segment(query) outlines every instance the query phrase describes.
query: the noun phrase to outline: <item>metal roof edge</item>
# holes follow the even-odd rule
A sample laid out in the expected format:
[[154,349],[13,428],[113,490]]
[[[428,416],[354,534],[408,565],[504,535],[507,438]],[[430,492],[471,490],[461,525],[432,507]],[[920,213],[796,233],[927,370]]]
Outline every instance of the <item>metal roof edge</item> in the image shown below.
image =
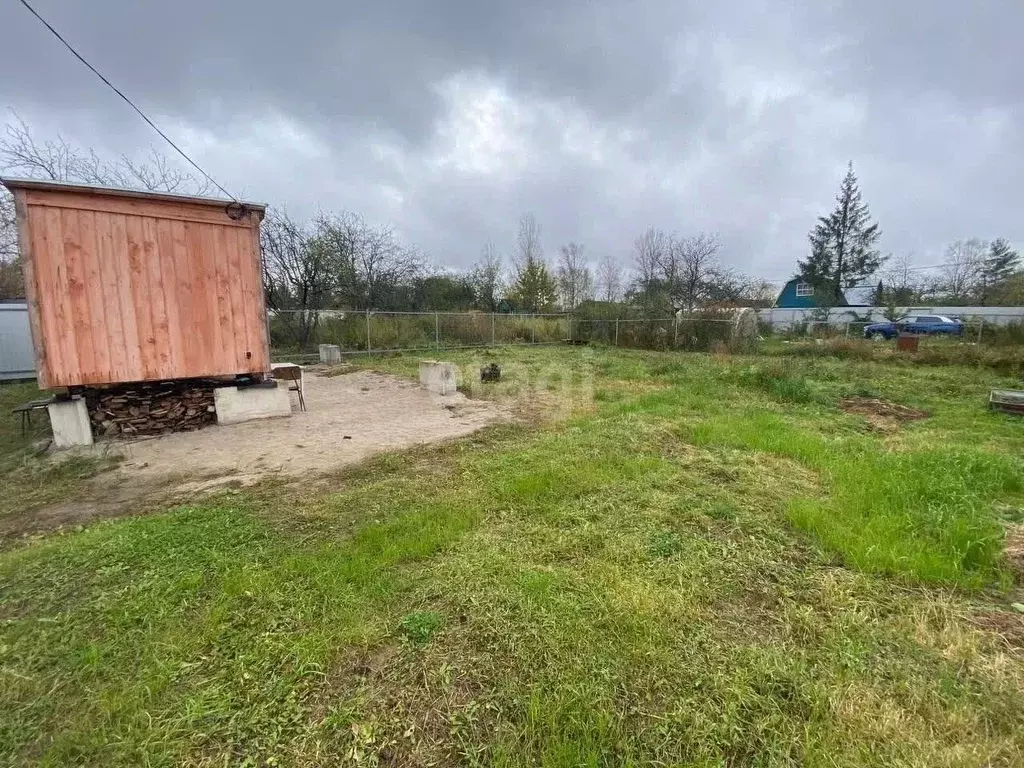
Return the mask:
[[207,197],[166,192],[159,192],[100,186],[84,183],[21,178],[0,176],[0,183],[11,191],[18,189],[88,193],[116,197],[124,197],[172,202],[185,202],[203,205],[229,206],[239,204],[263,214],[267,208],[266,204],[249,201]]

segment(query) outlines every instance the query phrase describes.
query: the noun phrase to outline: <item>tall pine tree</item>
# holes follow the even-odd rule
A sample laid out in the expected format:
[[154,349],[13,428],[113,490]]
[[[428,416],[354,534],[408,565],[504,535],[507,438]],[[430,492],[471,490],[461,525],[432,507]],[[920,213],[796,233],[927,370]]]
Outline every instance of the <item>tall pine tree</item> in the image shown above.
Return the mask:
[[999,299],[1005,299],[1004,290],[1008,281],[1020,267],[1020,260],[1019,255],[1004,238],[998,238],[989,245],[989,253],[982,266],[978,288],[978,300],[983,307],[995,300],[998,304]]
[[1006,279],[1019,268],[1019,255],[1004,238],[998,238],[991,243],[989,256],[985,268],[985,278],[992,283],[997,283]]
[[863,202],[851,162],[836,199],[837,205],[831,214],[819,218],[818,223],[809,235],[811,251],[807,259],[798,263],[800,276],[837,304],[844,304],[844,292],[876,272],[885,260],[876,246],[880,233],[877,223],[872,223],[867,204]]

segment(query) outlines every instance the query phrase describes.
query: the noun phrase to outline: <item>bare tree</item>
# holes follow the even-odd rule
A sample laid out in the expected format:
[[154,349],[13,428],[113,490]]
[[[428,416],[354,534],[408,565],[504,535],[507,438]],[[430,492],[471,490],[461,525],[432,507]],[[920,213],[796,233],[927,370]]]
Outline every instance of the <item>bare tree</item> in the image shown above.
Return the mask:
[[746,283],[746,287],[744,291],[744,298],[749,304],[758,307],[768,307],[772,305],[778,294],[778,288],[773,284],[763,279],[749,278]]
[[635,276],[633,292],[638,294],[642,302],[649,306],[656,302],[656,298],[660,291],[661,282],[660,277],[662,264],[669,245],[669,239],[662,230],[650,227],[639,237],[634,242],[634,264]]
[[419,252],[402,244],[390,227],[372,227],[359,215],[347,212],[333,214],[320,213],[313,221],[316,231],[328,250],[333,271],[335,298],[338,303],[351,309],[386,309],[402,302],[400,294],[406,293],[423,270],[424,260]]
[[987,242],[973,238],[966,240],[958,240],[950,244],[946,251],[942,269],[943,287],[950,301],[959,303],[968,301],[979,285],[986,266],[989,248]]
[[618,261],[609,255],[605,255],[599,263],[597,270],[597,281],[599,288],[599,297],[606,302],[618,302],[622,300],[623,286],[623,267]]
[[517,235],[517,251],[515,261],[516,268],[520,271],[528,264],[543,260],[543,251],[541,243],[541,229],[532,213],[525,213],[520,217]]
[[356,253],[356,279],[362,291],[363,307],[369,309],[382,309],[393,303],[397,288],[411,282],[422,270],[424,260],[416,249],[404,246],[399,241],[390,227],[367,227],[362,245]]
[[886,268],[882,273],[882,280],[884,297],[891,305],[905,306],[920,302],[926,283],[912,265],[912,254],[904,253],[889,257]]
[[348,308],[354,308],[364,303],[357,271],[357,254],[363,243],[367,226],[364,220],[357,215],[346,212],[331,214],[320,212],[315,218],[315,226],[330,250],[334,282],[335,303]]
[[299,346],[305,347],[318,322],[318,311],[328,307],[334,289],[336,272],[333,253],[328,242],[318,233],[292,220],[285,211],[270,209],[260,227],[264,290],[268,306],[279,316],[286,327],[292,328]]
[[474,265],[469,274],[468,279],[473,290],[477,308],[487,312],[493,312],[497,311],[499,300],[504,287],[502,259],[494,243],[490,242],[483,247],[480,260]]
[[673,311],[684,310],[691,314],[698,304],[711,296],[713,286],[716,282],[721,285],[733,280],[733,276],[722,270],[719,266],[717,256],[720,245],[718,235],[702,233],[686,238],[672,238],[662,259],[661,270]]
[[5,127],[5,137],[0,140],[0,165],[11,171],[31,177],[156,191],[177,192],[199,195],[209,192],[211,185],[209,180],[178,169],[163,155],[151,148],[147,162],[136,162],[123,155],[115,161],[102,160],[92,149],[84,150],[73,145],[59,135],[55,140],[36,141],[27,124],[16,115]]
[[593,277],[584,255],[584,247],[576,242],[570,242],[560,247],[556,279],[564,310],[573,311],[584,301],[593,298]]

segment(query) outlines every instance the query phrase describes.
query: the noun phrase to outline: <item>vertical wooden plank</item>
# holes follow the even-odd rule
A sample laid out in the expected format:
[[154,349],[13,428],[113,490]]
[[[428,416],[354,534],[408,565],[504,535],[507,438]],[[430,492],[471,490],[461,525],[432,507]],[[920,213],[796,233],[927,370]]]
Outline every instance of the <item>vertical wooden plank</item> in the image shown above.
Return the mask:
[[71,322],[67,340],[76,349],[77,371],[68,371],[69,377],[62,383],[94,382],[97,370],[91,313],[87,288],[80,220],[83,212],[71,209],[61,209],[59,213],[63,242],[63,257],[68,305]]
[[152,326],[154,363],[155,367],[153,378],[165,379],[176,377],[171,362],[168,317],[158,243],[157,218],[141,216],[142,250],[143,266],[146,272],[148,302]]
[[246,259],[247,265],[243,265],[249,275],[249,280],[253,288],[253,315],[248,322],[252,323],[255,338],[252,342],[252,371],[270,372],[270,358],[266,308],[262,280],[262,259],[260,246],[259,229],[260,218],[258,212],[252,211],[250,215],[251,226],[250,235],[250,243]]
[[100,212],[95,214],[95,231],[100,288],[105,315],[109,361],[109,381],[126,381],[129,373],[129,366],[126,348],[127,340],[122,315],[122,308],[118,286],[123,280],[123,273],[120,268],[114,243],[113,214]]
[[253,360],[259,358],[255,351],[258,341],[258,337],[252,320],[256,313],[254,296],[251,281],[251,274],[248,268],[248,262],[250,247],[250,236],[248,230],[238,229],[235,234],[238,239],[238,254],[239,266],[236,276],[236,290],[240,297],[242,321],[244,328],[244,347],[241,351],[245,364],[241,371],[253,372]]
[[186,221],[185,226],[188,260],[192,285],[192,309],[197,327],[196,340],[197,349],[195,375],[202,375],[212,370],[211,362],[215,357],[215,351],[219,346],[219,339],[215,338],[213,318],[210,299],[211,287],[206,256],[205,239],[206,225]]
[[127,280],[129,280],[138,336],[138,345],[140,360],[140,380],[150,380],[158,377],[159,365],[152,319],[151,296],[145,259],[143,221],[141,216],[125,216],[128,264]]
[[89,310],[88,320],[94,360],[88,383],[104,383],[111,380],[111,363],[110,346],[118,341],[107,322],[107,313],[103,293],[96,228],[96,214],[92,211],[84,210],[79,212],[80,246],[79,260],[84,276],[84,290]]
[[[67,372],[78,368],[74,345],[69,343],[71,320],[66,287],[66,272],[63,262],[63,239],[59,211],[42,207],[31,207],[34,224],[34,248],[37,258],[36,280],[40,288],[40,304],[48,365],[48,387],[64,386]],[[70,357],[65,350],[69,348],[74,356]]]
[[228,245],[228,227],[214,226],[210,232],[211,253],[210,254],[215,276],[215,292],[216,320],[220,344],[217,351],[216,371],[223,373],[236,373],[237,367],[233,330]]
[[172,255],[176,280],[175,301],[180,329],[181,353],[182,362],[181,377],[185,378],[199,375],[200,371],[199,361],[201,354],[198,335],[201,331],[194,300],[195,293],[193,289],[186,233],[187,224],[181,221],[170,221],[172,240]]
[[225,228],[228,253],[229,288],[232,305],[232,339],[235,370],[239,372],[248,371],[251,364],[251,357],[247,358],[246,354],[250,349],[245,318],[247,313],[243,288],[241,250],[245,245],[246,231],[237,227]]
[[157,219],[155,222],[158,247],[157,256],[157,266],[161,274],[161,283],[166,317],[165,321],[167,345],[167,361],[168,378],[183,377],[185,368],[184,360],[177,276],[176,271],[176,256],[173,227],[174,221],[167,219]]
[[219,228],[214,225],[200,224],[201,261],[204,271],[206,310],[206,332],[212,337],[207,358],[204,362],[205,370],[214,373],[220,370],[220,361],[223,355],[224,343],[220,319],[219,292],[217,281],[217,251],[216,236]]
[[124,342],[125,362],[124,381],[137,381],[143,378],[143,369],[140,339],[129,253],[128,230],[127,217],[119,214],[110,214],[111,242],[111,264],[116,277],[115,286]]
[[13,195],[14,199],[19,245],[29,318],[30,332],[33,345],[38,385],[42,389],[48,388],[50,375],[47,353],[45,332],[39,300],[41,295],[45,295],[40,289],[37,279],[36,259],[46,260],[49,256],[42,250],[37,251],[32,234],[33,226],[23,190],[14,190]]

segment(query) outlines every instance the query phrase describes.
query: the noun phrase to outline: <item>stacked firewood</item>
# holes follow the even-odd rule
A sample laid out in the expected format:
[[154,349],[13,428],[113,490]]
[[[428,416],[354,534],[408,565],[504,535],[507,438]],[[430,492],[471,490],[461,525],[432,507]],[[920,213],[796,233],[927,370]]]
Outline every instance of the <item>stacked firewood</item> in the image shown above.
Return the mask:
[[94,435],[98,437],[153,435],[181,431],[193,431],[216,421],[212,383],[200,381],[167,382],[130,384],[107,389],[93,389],[87,394],[86,399]]

